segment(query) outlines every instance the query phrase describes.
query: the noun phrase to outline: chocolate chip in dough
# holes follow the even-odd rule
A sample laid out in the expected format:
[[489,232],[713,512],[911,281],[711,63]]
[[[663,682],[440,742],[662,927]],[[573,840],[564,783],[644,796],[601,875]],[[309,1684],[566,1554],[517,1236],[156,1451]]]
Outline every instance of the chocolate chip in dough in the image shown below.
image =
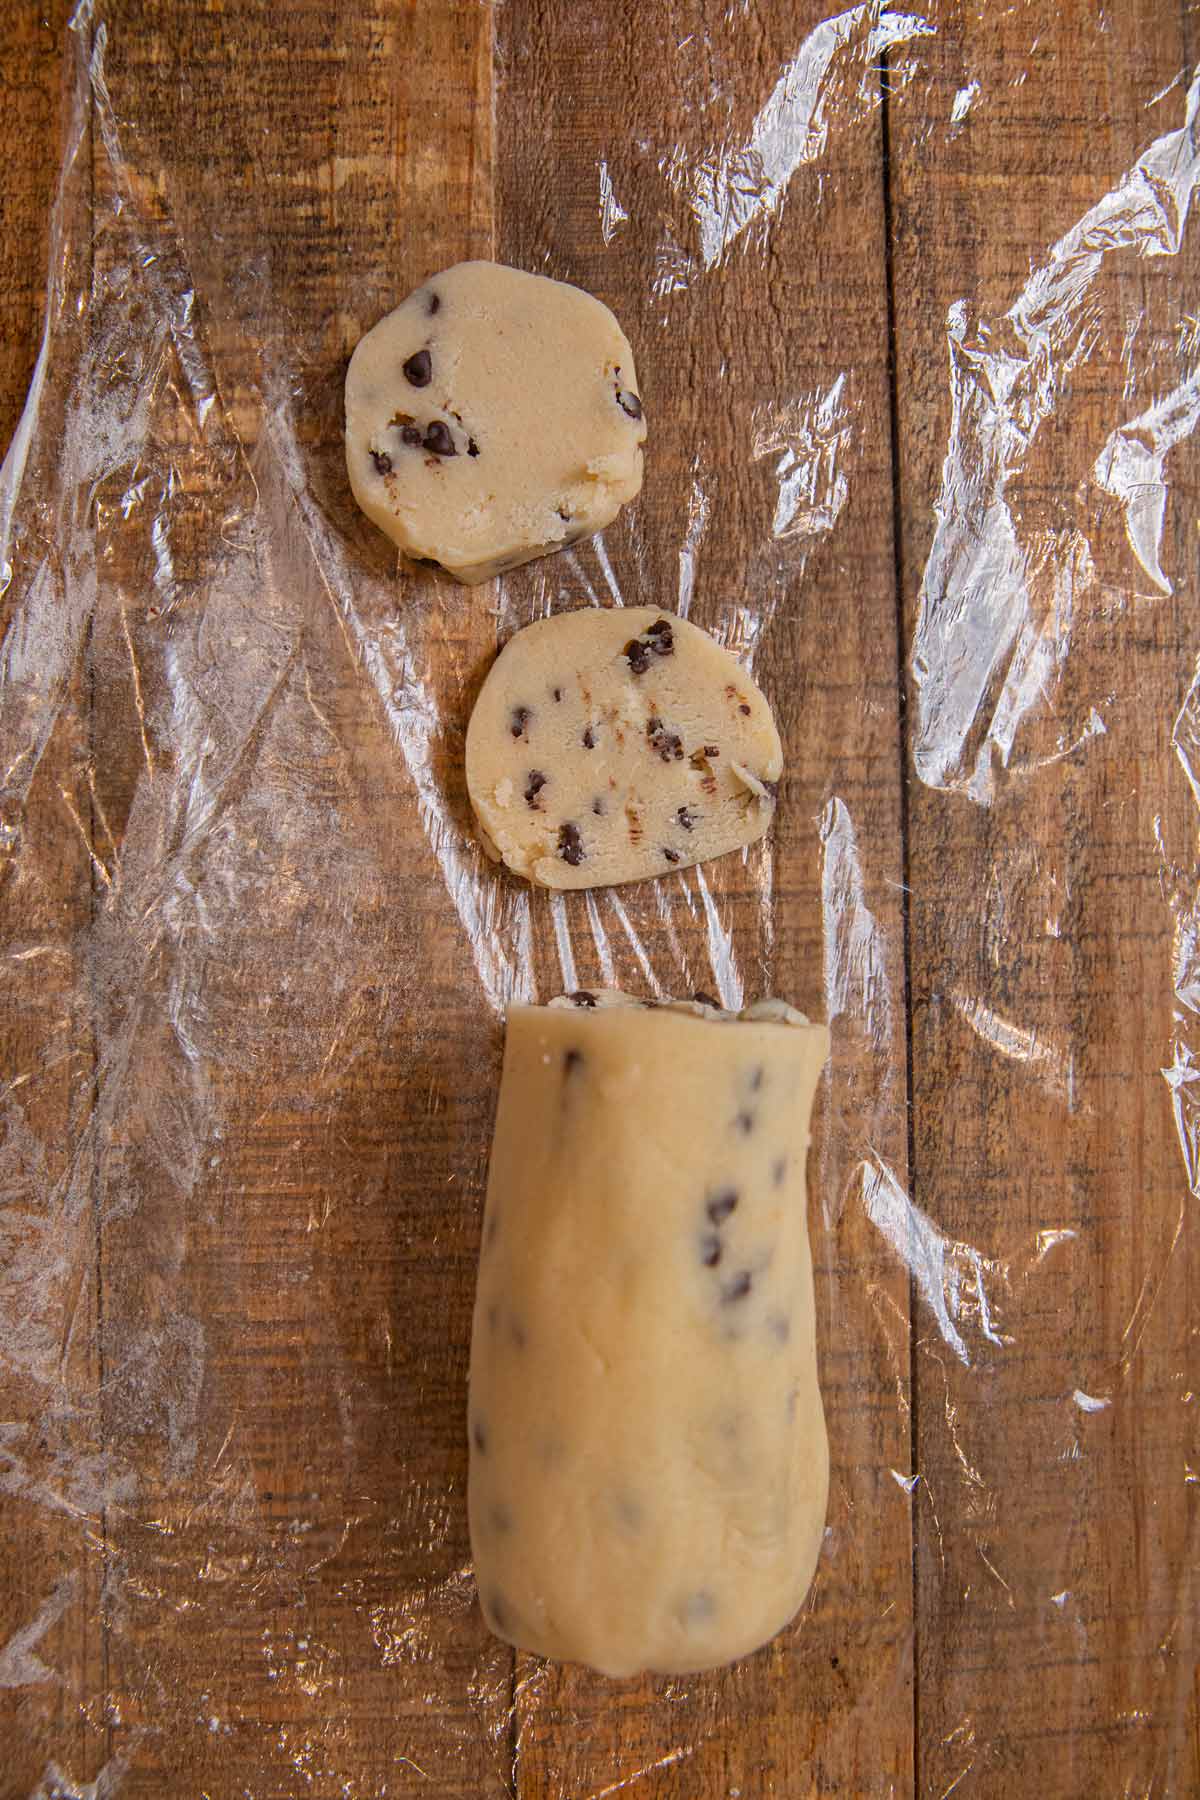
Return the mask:
[[476,441],[473,437],[468,437],[467,453],[469,457],[474,458],[478,457],[480,453],[478,445]]
[[427,428],[423,442],[426,449],[438,457],[447,458],[455,456],[457,452],[452,435],[448,427],[443,421],[435,420]]
[[487,1454],[487,1430],[483,1421],[477,1419],[472,1425],[472,1441],[475,1448],[480,1454]]
[[772,1179],[774,1187],[781,1187],[785,1179],[787,1167],[786,1157],[780,1157],[772,1164]]
[[721,1011],[721,1002],[705,991],[698,990],[693,993],[692,998],[694,1002]]
[[419,428],[412,424],[404,424],[401,428],[400,436],[404,444],[410,447],[420,447],[423,441],[422,434]]
[[547,778],[541,771],[533,770],[529,773],[523,796],[528,806],[535,810],[540,810],[540,805],[537,797],[547,783]]
[[752,1276],[749,1270],[741,1270],[722,1289],[721,1294],[722,1304],[738,1303],[749,1295],[752,1285]]
[[722,1246],[719,1236],[715,1233],[704,1233],[700,1240],[700,1255],[703,1265],[708,1268],[716,1267],[720,1262],[722,1254]]
[[593,727],[589,725],[584,731],[582,735],[582,742],[584,747],[590,750],[595,748],[595,736]]
[[435,292],[431,292],[427,302],[427,311],[428,315],[433,316],[439,311],[441,304],[440,296]]
[[410,384],[418,388],[428,386],[432,376],[432,363],[429,349],[422,349],[409,357],[403,364],[403,373]]
[[654,716],[647,722],[646,735],[650,746],[664,763],[669,763],[673,760],[682,760],[684,753],[682,739],[678,734],[667,730],[660,718]]
[[663,847],[663,856],[670,865],[677,865],[680,860],[680,854],[676,851],[669,847]]
[[584,990],[578,990],[567,997],[575,1006],[594,1009],[597,1003],[595,994]]
[[392,472],[393,466],[391,458],[386,452],[382,452],[372,449],[370,455],[376,471],[379,475],[383,476]]
[[566,1050],[564,1054],[564,1076],[568,1077],[581,1066],[584,1060],[583,1052],[573,1047]]
[[585,853],[579,828],[574,822],[566,822],[559,828],[558,841],[558,854],[569,866],[578,867],[585,859]]
[[698,816],[685,805],[681,805],[677,810],[676,819],[681,828],[690,832],[693,828]]
[[745,1109],[736,1114],[735,1127],[742,1135],[750,1135],[753,1131],[755,1123],[754,1115]]
[[706,1212],[709,1219],[713,1224],[719,1226],[732,1214],[737,1207],[739,1198],[737,1191],[731,1188],[726,1188],[720,1190],[709,1199],[706,1205]]
[[618,404],[628,417],[636,421],[641,419],[643,415],[643,410],[639,396],[629,390],[625,390],[617,387],[615,391]]
[[527,735],[527,727],[532,715],[531,709],[525,706],[517,706],[512,709],[510,728],[512,737],[519,738]]

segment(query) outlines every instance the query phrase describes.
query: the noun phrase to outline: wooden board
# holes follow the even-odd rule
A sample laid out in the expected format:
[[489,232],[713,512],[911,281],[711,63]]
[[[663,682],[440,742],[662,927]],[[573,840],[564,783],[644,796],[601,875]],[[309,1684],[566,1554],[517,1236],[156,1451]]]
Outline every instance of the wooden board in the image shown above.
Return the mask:
[[[675,0],[653,12],[543,0],[385,0],[373,8],[129,0],[79,19],[81,53],[94,59],[69,240],[88,255],[98,366],[129,403],[83,494],[88,614],[1,898],[9,993],[1,1019],[9,1132],[52,1147],[7,1207],[0,1317],[51,1237],[73,1279],[37,1286],[36,1367],[4,1353],[0,1517],[0,1793],[124,1795],[670,1797],[1196,1791],[1194,1495],[1195,1243],[1167,1091],[1172,913],[1160,896],[1161,841],[1187,872],[1196,826],[1169,732],[1191,674],[1196,459],[1176,453],[1166,551],[1177,590],[1120,612],[1122,530],[1077,491],[1137,365],[1113,318],[1175,328],[1196,255],[1113,266],[1110,314],[1019,488],[1023,530],[1066,531],[1080,514],[1104,555],[1108,598],[1080,623],[1057,705],[1105,727],[1036,778],[1001,771],[988,803],[930,788],[913,770],[921,713],[906,668],[949,429],[947,308],[999,321],[1047,250],[1181,114],[1195,9],[937,5],[935,34],[895,21],[882,70],[864,12],[811,112],[804,85],[835,9],[806,0],[760,8]],[[505,999],[566,981],[730,988],[729,937],[743,985],[841,1013],[811,1168],[822,1362],[834,1467],[828,1554],[797,1626],[732,1672],[623,1687],[512,1655],[482,1629],[470,1582],[462,1421],[474,1259]],[[428,271],[475,254],[578,281],[614,306],[635,344],[652,433],[645,494],[602,543],[516,573],[494,601],[405,576],[347,495],[340,445],[340,380],[360,332]],[[552,902],[476,865],[461,781],[462,728],[497,638],[549,607],[622,597],[676,605],[750,655],[784,729],[789,765],[771,848],[653,888]],[[65,14],[9,4],[0,428],[11,433],[37,350]],[[761,178],[763,149],[794,164],[777,193]]]
[[[1172,915],[1160,892],[1161,844],[1195,844],[1191,795],[1173,765],[1170,735],[1194,659],[1196,457],[1186,443],[1175,455],[1163,561],[1179,585],[1164,595],[1133,560],[1122,517],[1086,480],[1109,435],[1179,379],[1169,321],[1198,267],[1193,236],[1175,266],[1116,248],[1060,327],[1096,339],[1051,397],[1006,490],[1020,541],[1065,566],[1072,532],[1086,531],[1094,560],[1054,602],[1031,576],[1031,619],[1046,634],[1064,632],[1064,668],[1027,707],[1006,759],[995,748],[988,803],[969,798],[959,778],[981,763],[978,730],[939,790],[908,769],[914,1199],[936,1224],[968,1292],[959,1356],[927,1320],[915,1352],[918,1466],[928,1505],[917,1510],[918,1793],[1189,1793],[1197,1789],[1195,1515],[1183,1470],[1197,1435],[1185,1420],[1197,1239],[1177,1236],[1188,1195],[1162,1069],[1170,1060]],[[1016,8],[984,17],[962,8],[931,47],[928,104],[893,106],[888,122],[905,624],[913,632],[951,427],[948,312],[965,298],[964,342],[973,353],[1022,354],[1022,339],[1002,322],[1065,238],[1161,134],[1179,130],[1191,51],[1180,11],[1146,2],[1099,13],[1088,7]],[[976,78],[980,86],[959,129],[947,131],[956,98]],[[921,747],[921,705],[910,687],[911,743]]]

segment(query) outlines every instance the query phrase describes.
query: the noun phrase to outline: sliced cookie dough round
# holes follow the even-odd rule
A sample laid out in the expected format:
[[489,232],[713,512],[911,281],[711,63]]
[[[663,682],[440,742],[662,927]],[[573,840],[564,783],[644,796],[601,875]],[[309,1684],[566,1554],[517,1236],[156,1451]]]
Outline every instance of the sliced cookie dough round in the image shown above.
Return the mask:
[[437,564],[463,583],[475,583],[602,529],[641,488],[645,426],[631,347],[608,307],[574,286],[484,260],[457,264],[428,281],[363,337],[350,360],[345,389],[347,467],[359,506],[412,560]]
[[466,744],[466,781],[486,849],[516,873],[544,887],[563,889],[615,884],[658,876],[753,843],[763,835],[773,815],[782,759],[780,739],[766,698],[733,657],[696,626],[656,608],[585,609],[535,622],[513,635],[485,679],[469,723]]

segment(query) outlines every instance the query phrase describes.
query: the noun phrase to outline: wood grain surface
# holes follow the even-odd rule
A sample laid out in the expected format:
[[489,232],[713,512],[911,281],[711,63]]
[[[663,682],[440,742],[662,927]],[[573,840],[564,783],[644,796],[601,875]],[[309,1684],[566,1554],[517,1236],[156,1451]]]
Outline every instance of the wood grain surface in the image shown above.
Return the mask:
[[[837,9],[814,0],[567,6],[560,0],[294,0],[115,0],[77,8],[0,0],[7,163],[0,184],[0,432],[10,441],[37,358],[50,258],[89,300],[87,332],[60,325],[62,421],[43,417],[34,477],[65,506],[36,508],[21,554],[47,558],[68,655],[31,779],[6,775],[0,1165],[0,1797],[598,1799],[620,1792],[693,1800],[1198,1793],[1195,1232],[1167,1085],[1178,930],[1163,868],[1195,886],[1195,805],[1170,739],[1193,672],[1197,459],[1186,442],[1172,455],[1163,560],[1174,585],[1152,591],[1088,471],[1157,368],[1194,363],[1197,257],[1113,253],[1080,315],[1086,350],[1047,401],[1007,505],[1048,567],[1085,531],[1095,564],[1066,627],[1070,658],[1007,756],[973,735],[988,793],[921,778],[922,704],[909,661],[951,432],[950,309],[977,361],[1010,344],[1004,319],[1051,250],[1182,116],[1199,12],[1149,0],[857,9],[838,18],[846,46],[776,195],[739,153],[803,87]],[[574,983],[713,987],[728,937],[744,988],[840,1015],[809,1173],[822,1374],[833,1464],[827,1552],[801,1619],[755,1658],[706,1678],[612,1683],[516,1654],[487,1635],[474,1602],[465,1514],[465,1361],[504,1001]],[[489,256],[579,283],[613,305],[635,347],[651,431],[645,492],[598,543],[532,566],[473,596],[405,572],[349,499],[341,453],[341,379],[360,333],[427,274],[465,256]],[[498,640],[550,608],[620,597],[674,605],[748,655],[778,714],[789,759],[773,838],[746,858],[611,896],[534,896],[477,860],[461,773],[464,722]],[[75,66],[85,66],[77,168],[49,237]],[[104,417],[103,442],[78,443],[71,420]],[[810,457],[809,487],[788,499],[787,472]],[[10,649],[18,581],[0,600]]]

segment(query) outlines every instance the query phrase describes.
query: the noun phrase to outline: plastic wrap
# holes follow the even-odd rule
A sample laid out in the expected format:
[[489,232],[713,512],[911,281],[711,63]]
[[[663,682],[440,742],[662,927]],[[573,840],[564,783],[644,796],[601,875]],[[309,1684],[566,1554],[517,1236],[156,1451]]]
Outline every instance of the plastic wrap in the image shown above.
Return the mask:
[[[5,1533],[31,1571],[0,1648],[0,1682],[38,1712],[36,1795],[524,1793],[587,1800],[622,1791],[728,1795],[1006,1791],[1004,1689],[974,1660],[979,1640],[1017,1628],[1030,1667],[1127,1661],[1126,1700],[1098,1718],[1086,1673],[1055,1688],[1056,1792],[1080,1792],[1072,1732],[1110,1746],[1113,1794],[1188,1792],[1188,1703],[1197,1643],[1196,1435],[1178,1271],[1194,1253],[1200,1153],[1200,915],[1190,794],[1200,808],[1200,698],[1121,648],[1192,575],[1165,529],[1174,474],[1200,419],[1200,334],[1186,264],[1200,88],[1185,68],[1143,102],[1144,136],[1121,165],[1103,140],[1012,290],[954,296],[935,372],[949,426],[922,569],[906,569],[900,656],[866,642],[854,679],[821,690],[843,630],[829,608],[893,577],[887,544],[861,549],[892,510],[879,310],[811,341],[777,275],[836,234],[836,207],[880,175],[880,108],[922,144],[932,183],[1021,60],[963,68],[949,101],[929,64],[969,8],[863,4],[835,14],[680,9],[674,96],[632,84],[639,131],[563,174],[583,250],[565,264],[519,221],[492,248],[611,297],[636,347],[651,427],[646,495],[606,535],[473,594],[404,573],[350,502],[340,458],[340,381],[354,337],[432,268],[364,268],[353,314],[321,317],[304,285],[312,218],[248,256],[257,210],[289,179],[304,87],[262,123],[252,70],[224,97],[198,61],[188,79],[232,148],[205,168],[191,162],[172,21],[147,62],[116,6],[84,0],[71,25],[44,343],[1,481],[0,815],[9,1060],[0,1094],[0,1348],[8,1397],[0,1438]],[[746,1673],[639,1685],[625,1752],[589,1751],[604,1684],[513,1657],[480,1627],[466,1542],[464,1392],[473,1269],[504,1006],[593,983],[659,996],[707,989],[735,1008],[775,991],[833,1027],[811,1175],[819,1325],[835,1467],[825,1553],[801,1621]],[[565,897],[531,893],[480,854],[460,778],[464,722],[495,642],[551,609],[655,600],[689,615],[750,662],[778,708],[789,762],[777,833],[745,854],[642,887]],[[1148,796],[1145,879],[1159,884],[1143,979],[1162,1000],[1163,1040],[1142,1047],[1183,1151],[1166,1228],[1095,1237],[1077,1183],[1037,1185],[1021,1151],[991,1155],[995,1186],[969,1239],[940,1222],[937,1178],[910,1191],[908,1109],[923,1039],[908,1028],[910,937],[938,913],[939,981],[918,999],[962,1033],[973,1080],[945,1109],[1064,1140],[1108,1105],[1107,1075],[1061,985],[1005,981],[1013,944],[1067,945],[1082,931],[1066,776],[1113,737],[1172,736],[1179,791]],[[905,865],[908,807],[932,835],[968,807],[996,824],[982,867],[942,892],[935,860]],[[1122,1520],[1139,1545],[1118,1599],[1078,1481],[1129,1488]],[[694,341],[721,371],[723,407],[672,427],[671,355]],[[766,1765],[760,1726],[807,1709],[795,1765]],[[993,1423],[1017,1379],[1029,1424],[1019,1459]],[[1022,1489],[1062,1467],[1062,1500],[1030,1530]],[[938,1742],[912,1744],[912,1686],[925,1669]],[[913,1375],[941,1433],[942,1461],[925,1467]],[[337,22],[330,55],[363,59],[372,25]],[[911,767],[896,766],[896,691],[908,673]],[[526,76],[501,15],[498,91]],[[778,354],[741,359],[740,307],[760,347],[775,316]],[[1167,1405],[1167,1437],[1137,1437],[1149,1403]],[[1086,375],[1105,356],[1123,377],[1096,397]],[[330,150],[330,193],[355,178]],[[1092,878],[1121,877],[1101,847]]]

